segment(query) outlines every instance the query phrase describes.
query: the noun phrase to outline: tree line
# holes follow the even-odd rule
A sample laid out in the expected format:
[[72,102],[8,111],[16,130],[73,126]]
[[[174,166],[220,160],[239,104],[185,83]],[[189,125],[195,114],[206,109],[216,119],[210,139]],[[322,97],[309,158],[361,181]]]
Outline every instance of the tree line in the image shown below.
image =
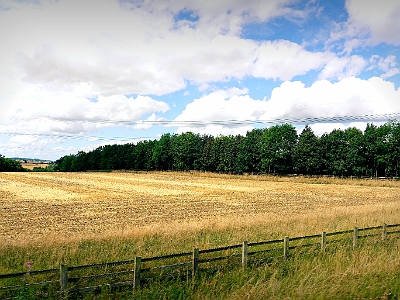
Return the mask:
[[247,132],[246,136],[238,135],[219,136],[201,135],[190,132],[179,134],[163,134],[159,140],[149,140],[141,141],[135,144],[113,145],[102,146],[90,152],[79,152],[75,155],[68,155],[57,160],[55,170],[64,171],[115,170],[125,169],[134,170],[186,171],[195,170],[236,174],[250,173],[263,174],[320,174],[344,176],[400,176],[400,124],[397,120],[388,122],[380,126],[368,124],[364,132],[354,127],[343,130],[337,129],[318,137],[308,125],[298,136],[295,127],[289,124],[278,125],[263,129],[257,129]]
[[6,158],[0,154],[0,172],[18,172],[25,171],[25,170],[21,165],[21,163],[12,159],[8,158]]

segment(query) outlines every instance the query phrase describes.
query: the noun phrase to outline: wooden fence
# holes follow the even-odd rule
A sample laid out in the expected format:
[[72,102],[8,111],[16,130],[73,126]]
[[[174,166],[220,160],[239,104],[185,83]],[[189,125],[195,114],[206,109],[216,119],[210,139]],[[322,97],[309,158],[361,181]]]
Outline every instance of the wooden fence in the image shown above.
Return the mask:
[[38,295],[61,294],[69,295],[105,289],[115,289],[125,287],[136,289],[150,280],[172,277],[181,277],[187,280],[195,278],[198,271],[225,267],[229,265],[238,265],[245,268],[251,265],[267,263],[277,259],[289,259],[291,250],[302,248],[312,248],[324,251],[329,247],[346,246],[350,248],[356,247],[361,239],[373,237],[377,237],[381,240],[386,241],[389,235],[400,233],[400,224],[385,225],[365,228],[355,228],[350,230],[295,237],[286,236],[282,239],[257,242],[244,242],[240,244],[201,250],[196,248],[189,252],[144,258],[137,256],[131,260],[76,266],[60,265],[60,268],[7,274],[0,274],[0,299],[13,299],[21,290],[26,289]]

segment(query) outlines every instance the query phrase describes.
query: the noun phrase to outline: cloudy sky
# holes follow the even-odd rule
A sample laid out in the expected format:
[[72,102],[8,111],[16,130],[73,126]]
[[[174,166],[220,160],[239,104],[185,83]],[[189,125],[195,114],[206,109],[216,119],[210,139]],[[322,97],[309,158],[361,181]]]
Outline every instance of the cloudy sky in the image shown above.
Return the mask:
[[388,119],[400,118],[400,1],[388,0],[246,0],[119,0],[0,0],[0,154],[9,157],[29,157],[55,160],[65,155],[94,149],[101,145],[131,142],[146,139],[155,139],[164,133],[180,133],[188,131],[218,135],[243,134],[252,129],[290,121],[300,130],[309,123],[317,134],[353,125],[363,130],[367,122],[383,122]]

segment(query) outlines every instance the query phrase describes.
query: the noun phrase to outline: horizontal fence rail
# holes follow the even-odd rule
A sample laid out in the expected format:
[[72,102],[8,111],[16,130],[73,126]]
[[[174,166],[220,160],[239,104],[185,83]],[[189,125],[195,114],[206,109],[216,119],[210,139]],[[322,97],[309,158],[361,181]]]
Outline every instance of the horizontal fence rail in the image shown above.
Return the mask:
[[63,264],[57,269],[37,270],[7,274],[0,274],[0,299],[15,299],[17,291],[26,288],[33,289],[35,294],[44,296],[49,290],[56,294],[68,294],[88,292],[101,289],[105,287],[113,289],[129,286],[134,289],[138,289],[144,282],[157,278],[165,278],[173,276],[180,276],[196,278],[196,274],[202,269],[222,268],[227,265],[240,265],[244,269],[250,264],[267,263],[277,259],[288,259],[291,250],[298,249],[316,248],[325,251],[328,246],[342,242],[354,248],[358,246],[360,239],[378,237],[383,241],[387,240],[389,235],[400,233],[400,224],[383,224],[383,226],[378,226],[331,232],[324,232],[318,234],[294,237],[286,236],[282,239],[255,242],[251,242],[208,249],[202,249],[194,248],[193,251],[145,258],[138,256],[130,260],[92,264],[88,265],[70,266]]

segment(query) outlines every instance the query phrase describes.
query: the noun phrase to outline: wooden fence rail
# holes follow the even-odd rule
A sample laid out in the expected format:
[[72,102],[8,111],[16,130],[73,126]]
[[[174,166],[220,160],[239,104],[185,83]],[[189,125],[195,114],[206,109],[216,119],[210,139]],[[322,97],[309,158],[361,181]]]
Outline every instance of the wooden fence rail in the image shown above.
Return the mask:
[[[178,276],[185,273],[186,278],[195,278],[200,269],[200,265],[204,265],[204,269],[232,264],[237,264],[245,268],[253,263],[269,261],[279,258],[288,259],[291,249],[313,247],[326,251],[328,246],[340,242],[345,243],[354,248],[358,246],[360,239],[378,237],[383,241],[387,240],[389,235],[400,233],[400,230],[392,230],[400,227],[400,224],[384,225],[364,228],[356,228],[342,231],[295,237],[286,236],[282,239],[256,242],[244,242],[240,244],[201,250],[195,247],[193,251],[145,258],[138,256],[130,260],[76,266],[60,265],[59,269],[40,270],[7,274],[0,274],[0,299],[14,299],[17,291],[23,288],[34,288],[37,293],[51,290],[55,293],[61,293],[65,294],[86,292],[100,289],[106,285],[111,288],[130,286],[134,289],[138,289],[142,283],[153,278],[161,278],[165,276]],[[9,282],[17,279],[19,283],[10,284]]]

